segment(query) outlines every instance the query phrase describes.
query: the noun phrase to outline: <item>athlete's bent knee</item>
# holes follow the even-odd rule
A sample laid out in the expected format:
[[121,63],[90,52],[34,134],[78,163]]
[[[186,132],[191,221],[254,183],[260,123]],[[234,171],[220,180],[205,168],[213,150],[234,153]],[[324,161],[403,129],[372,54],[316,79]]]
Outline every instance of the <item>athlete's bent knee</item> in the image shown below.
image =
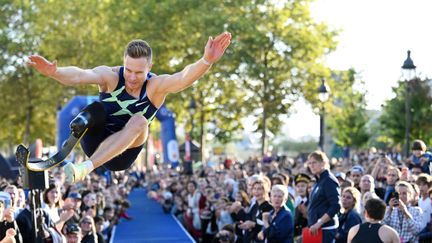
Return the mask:
[[126,128],[131,130],[136,133],[141,133],[146,131],[148,126],[148,121],[144,116],[140,115],[135,115],[131,117],[126,125]]

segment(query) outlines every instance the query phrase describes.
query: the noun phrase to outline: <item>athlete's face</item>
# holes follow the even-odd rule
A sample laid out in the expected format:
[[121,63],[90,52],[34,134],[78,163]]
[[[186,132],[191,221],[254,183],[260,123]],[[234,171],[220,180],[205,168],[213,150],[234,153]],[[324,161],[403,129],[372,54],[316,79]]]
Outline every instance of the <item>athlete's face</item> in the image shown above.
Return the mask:
[[152,65],[146,58],[134,58],[127,56],[124,58],[124,62],[125,72],[124,70],[125,85],[128,90],[134,90],[140,88],[143,84]]

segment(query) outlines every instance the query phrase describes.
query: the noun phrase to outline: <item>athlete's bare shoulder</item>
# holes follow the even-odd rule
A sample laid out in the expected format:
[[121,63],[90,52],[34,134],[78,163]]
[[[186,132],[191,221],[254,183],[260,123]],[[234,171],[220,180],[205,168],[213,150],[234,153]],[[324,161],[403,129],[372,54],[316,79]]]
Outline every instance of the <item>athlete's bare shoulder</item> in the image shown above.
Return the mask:
[[384,241],[386,243],[398,243],[400,239],[399,240],[399,236],[396,230],[389,226],[385,225],[384,225],[382,226],[381,226],[378,232],[380,239]]
[[101,76],[101,77],[103,81],[103,85],[99,85],[99,88],[101,92],[110,92],[114,90],[117,85],[118,79],[119,67],[115,67],[105,66],[104,65],[93,68],[93,72],[94,72]]

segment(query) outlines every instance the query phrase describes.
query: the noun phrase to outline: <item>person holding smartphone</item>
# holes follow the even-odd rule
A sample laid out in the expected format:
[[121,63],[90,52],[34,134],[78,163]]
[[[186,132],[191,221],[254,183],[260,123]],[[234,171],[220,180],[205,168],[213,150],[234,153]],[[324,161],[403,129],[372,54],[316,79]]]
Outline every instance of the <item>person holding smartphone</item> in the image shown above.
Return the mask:
[[396,191],[390,194],[389,206],[387,208],[383,223],[393,228],[397,231],[401,238],[401,242],[418,242],[418,233],[422,230],[421,219],[422,210],[418,207],[410,205],[409,203],[414,195],[414,191],[412,185],[405,181],[399,181],[396,185]]

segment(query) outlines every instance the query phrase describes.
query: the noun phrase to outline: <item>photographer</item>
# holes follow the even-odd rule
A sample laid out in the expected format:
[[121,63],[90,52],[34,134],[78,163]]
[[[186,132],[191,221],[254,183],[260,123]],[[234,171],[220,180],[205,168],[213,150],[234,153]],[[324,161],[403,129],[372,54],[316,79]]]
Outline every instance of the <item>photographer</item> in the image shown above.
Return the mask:
[[421,230],[421,218],[422,211],[419,207],[411,206],[409,203],[414,195],[413,187],[409,183],[404,181],[401,181],[396,184],[396,191],[390,195],[389,205],[387,208],[383,223],[393,228],[397,231],[401,238],[401,242],[418,242],[418,234]]
[[14,211],[15,211],[13,207],[5,207],[6,205],[4,201],[0,200],[0,239],[4,239],[5,237],[14,238],[12,237],[11,236],[11,229],[15,231],[14,237],[17,243],[18,242],[22,242],[21,235],[19,232],[18,227],[14,219]]

